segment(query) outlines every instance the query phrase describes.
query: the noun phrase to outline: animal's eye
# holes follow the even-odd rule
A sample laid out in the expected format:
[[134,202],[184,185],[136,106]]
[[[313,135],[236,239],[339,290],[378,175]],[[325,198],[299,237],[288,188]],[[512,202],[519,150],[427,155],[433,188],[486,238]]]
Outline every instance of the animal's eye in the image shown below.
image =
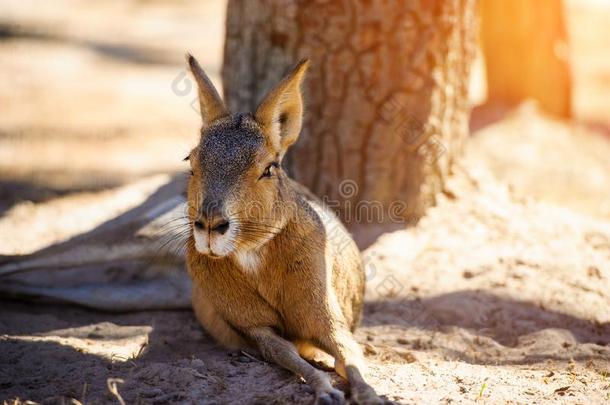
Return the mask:
[[193,176],[194,174],[193,170],[190,170],[190,176]]
[[278,164],[277,162],[273,162],[266,167],[263,173],[260,177],[261,178],[268,178],[273,176],[274,175],[275,175]]

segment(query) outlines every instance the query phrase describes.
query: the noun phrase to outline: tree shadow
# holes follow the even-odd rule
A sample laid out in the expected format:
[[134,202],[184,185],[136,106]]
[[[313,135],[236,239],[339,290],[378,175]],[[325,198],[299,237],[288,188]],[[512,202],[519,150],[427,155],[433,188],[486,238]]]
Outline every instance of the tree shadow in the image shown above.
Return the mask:
[[[0,256],[0,291],[4,297],[38,299],[45,301],[65,301],[96,308],[115,309],[116,312],[141,309],[186,308],[189,304],[190,286],[184,267],[184,261],[178,218],[174,218],[172,213],[183,204],[186,174],[178,174],[159,186],[155,191],[146,191],[144,201],[120,214],[111,217],[106,221],[66,240],[25,255],[14,255]],[[155,226],[147,226],[156,220]]]
[[[250,403],[290,403],[309,404],[313,398],[311,391],[294,375],[276,366],[220,347],[203,331],[190,310],[137,312],[118,315],[84,309],[67,305],[50,305],[42,306],[10,301],[0,302],[5,311],[0,316],[0,401],[18,398],[53,404],[68,403],[71,397],[85,403],[117,403],[117,398],[108,390],[108,379],[120,379],[116,389],[128,404],[189,402],[194,403],[225,403],[238,393]],[[132,354],[112,356],[95,354],[95,347],[108,343],[118,350],[137,339],[148,342],[139,349],[135,347]]]
[[[537,304],[492,294],[484,291],[465,290],[424,298],[415,297],[382,299],[366,303],[363,326],[377,326],[395,328],[404,331],[405,337],[414,336],[408,345],[414,349],[431,349],[430,345],[422,342],[421,335],[428,336],[440,333],[446,336],[432,345],[451,357],[464,361],[479,364],[526,364],[539,363],[548,360],[566,360],[610,359],[610,322],[602,323],[553,310]],[[496,357],[485,358],[478,353],[468,353],[473,348],[480,347],[482,351],[494,352]],[[528,347],[527,354],[522,349]]]
[[170,181],[162,185],[152,193],[140,204],[108,220],[88,231],[77,235],[65,241],[50,246],[27,255],[3,256],[0,260],[0,264],[12,261],[26,260],[35,257],[44,256],[68,249],[78,243],[83,243],[94,238],[114,243],[134,237],[133,233],[153,219],[151,211],[157,216],[161,216],[175,208],[177,204],[174,200],[176,196],[184,195],[186,187],[186,180],[185,175],[181,173],[172,177]]
[[[144,384],[138,387],[130,384],[139,369],[162,360],[168,363],[195,356],[202,359],[213,343],[205,340],[202,334],[194,334],[196,323],[190,311],[157,312],[125,314],[120,316],[63,305],[40,306],[15,302],[2,302],[3,307],[7,310],[0,319],[0,397],[0,401],[17,398],[33,400],[44,403],[71,403],[68,399],[73,398],[85,403],[118,403],[108,388],[108,379],[118,378],[126,382],[118,384],[118,390],[128,403],[152,402],[154,396],[150,392],[154,387]],[[95,353],[96,346],[113,345],[119,350],[122,343],[126,346],[135,339],[146,343],[135,347],[132,355],[105,353]],[[176,320],[184,325],[180,334],[168,334],[164,325],[175,325]],[[162,395],[169,395],[167,399],[179,399],[181,393],[165,391]],[[30,322],[19,324],[10,316],[20,316]],[[189,339],[201,343],[200,347],[185,341]]]
[[[39,305],[10,301],[0,301],[3,311],[0,317],[0,401],[17,398],[34,400],[46,403],[61,403],[71,397],[85,403],[116,403],[116,399],[108,389],[108,379],[120,379],[125,382],[117,384],[118,391],[127,403],[150,403],[201,400],[228,400],[238,393],[248,393],[247,403],[310,403],[313,397],[308,387],[295,376],[281,368],[219,347],[201,328],[190,310],[137,312],[120,315],[88,310],[68,305]],[[608,361],[608,350],[598,345],[610,342],[610,325],[594,322],[540,307],[534,304],[475,291],[462,291],[421,299],[414,298],[378,300],[366,304],[364,327],[398,328],[402,334],[401,348],[439,352],[447,358],[471,364],[495,365],[519,365],[544,363],[549,360],[561,362],[597,360]],[[532,334],[556,329],[568,330],[578,342],[590,345],[591,352],[574,355],[558,341],[548,347],[542,346],[524,356],[519,352]],[[147,336],[147,343],[132,356],[111,358],[92,354],[87,342],[93,346],[113,339],[113,345],[137,336]],[[501,356],[490,358],[475,352],[464,341],[504,352]],[[482,308],[489,308],[484,317],[467,316],[472,308],[475,314]],[[79,346],[71,342],[61,342],[63,338],[79,339],[85,346]],[[514,321],[499,327],[498,322]],[[566,333],[553,336],[570,337]],[[409,363],[398,358],[399,363]]]
[[15,24],[5,23],[0,23],[0,40],[19,39],[26,39],[61,43],[86,48],[99,54],[103,57],[123,62],[145,65],[173,65],[177,61],[169,54],[160,49],[155,49],[150,47],[132,46],[128,46],[106,43],[99,41],[84,39],[42,31],[37,31],[33,29]]
[[22,202],[28,201],[36,204],[43,203],[75,193],[94,192],[107,190],[125,185],[130,179],[123,176],[109,176],[105,175],[103,181],[90,182],[91,177],[87,177],[89,181],[67,186],[58,186],[35,180],[15,180],[8,178],[0,178],[0,218],[15,205]]
[[13,206],[18,203],[25,201],[30,201],[34,203],[39,203],[48,201],[66,195],[75,191],[85,191],[83,190],[63,190],[43,185],[39,185],[32,182],[5,180],[0,180],[0,218]]
[[[432,329],[442,326],[453,326],[476,330],[485,330],[487,335],[504,346],[514,346],[520,336],[546,329],[565,329],[570,331],[579,342],[606,345],[610,344],[610,322],[601,323],[545,308],[541,305],[492,294],[484,291],[472,290],[465,290],[424,298],[387,299],[368,302],[365,308],[365,325],[396,325]],[[382,312],[384,316],[374,316]]]

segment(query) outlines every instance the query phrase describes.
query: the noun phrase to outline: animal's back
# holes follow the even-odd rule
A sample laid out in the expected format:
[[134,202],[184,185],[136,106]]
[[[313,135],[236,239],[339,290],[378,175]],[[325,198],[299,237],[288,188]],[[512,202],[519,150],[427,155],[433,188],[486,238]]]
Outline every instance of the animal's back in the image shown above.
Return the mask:
[[302,201],[307,212],[303,214],[312,216],[308,222],[313,223],[320,227],[319,231],[324,233],[326,241],[324,248],[324,254],[331,265],[332,271],[331,285],[338,300],[347,323],[352,331],[356,328],[361,320],[364,300],[365,284],[365,271],[358,248],[347,230],[331,209],[305,187],[294,180],[290,180],[290,185],[297,196],[297,201]]

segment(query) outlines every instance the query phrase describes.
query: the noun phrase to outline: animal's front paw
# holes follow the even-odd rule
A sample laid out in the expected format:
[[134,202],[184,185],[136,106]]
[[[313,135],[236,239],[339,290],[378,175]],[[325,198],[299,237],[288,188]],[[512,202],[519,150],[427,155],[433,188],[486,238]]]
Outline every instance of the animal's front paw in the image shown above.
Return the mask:
[[378,396],[372,387],[366,385],[362,385],[358,387],[352,387],[350,402],[351,404],[366,405],[383,405],[392,404],[392,402],[384,399]]
[[316,405],[342,405],[346,403],[343,392],[334,388],[330,388],[330,389],[319,392],[314,403]]

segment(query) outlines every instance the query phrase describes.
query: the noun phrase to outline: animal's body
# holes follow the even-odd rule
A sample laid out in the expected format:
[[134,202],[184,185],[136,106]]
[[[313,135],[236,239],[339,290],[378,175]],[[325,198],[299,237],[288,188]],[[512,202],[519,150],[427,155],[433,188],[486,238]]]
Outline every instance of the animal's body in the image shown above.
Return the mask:
[[[259,248],[220,259],[213,259],[197,253],[192,244],[188,252],[190,274],[194,281],[194,308],[199,319],[213,336],[225,345],[237,348],[248,345],[238,331],[262,325],[270,326],[280,335],[292,340],[311,340],[315,342],[319,335],[332,327],[331,322],[341,322],[346,329],[353,331],[361,318],[364,289],[364,273],[357,248],[348,234],[332,213],[325,211],[326,224],[318,217],[323,205],[305,194],[289,180],[290,189],[298,211],[275,237]],[[337,241],[327,241],[325,236],[330,230]]]
[[281,160],[286,150],[297,138],[301,128],[302,106],[300,86],[307,64],[302,63],[267,96],[254,114],[229,114],[218,94],[193,57],[189,57],[189,65],[198,85],[203,124],[199,145],[189,153],[192,171],[188,189],[189,217],[192,224],[192,233],[187,244],[187,267],[193,282],[193,308],[203,327],[220,343],[230,348],[256,348],[266,359],[301,375],[315,390],[317,403],[343,403],[343,393],[333,388],[328,375],[306,361],[334,358],[335,370],[350,382],[352,399],[363,404],[383,402],[363,379],[364,363],[361,349],[351,334],[361,319],[365,277],[358,249],[341,222],[315,197],[302,186],[290,179],[281,168]]

